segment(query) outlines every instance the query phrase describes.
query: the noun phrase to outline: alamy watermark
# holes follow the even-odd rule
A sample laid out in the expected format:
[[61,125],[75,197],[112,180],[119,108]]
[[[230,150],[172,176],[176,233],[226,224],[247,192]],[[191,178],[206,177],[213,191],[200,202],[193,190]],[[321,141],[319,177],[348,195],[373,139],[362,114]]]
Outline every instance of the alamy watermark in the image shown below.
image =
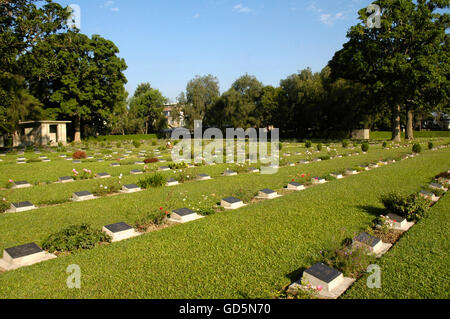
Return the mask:
[[381,7],[376,4],[372,4],[367,7],[366,12],[371,15],[367,18],[366,23],[367,27],[371,29],[374,28],[381,28]]
[[72,264],[67,267],[66,271],[69,275],[70,274],[67,278],[66,283],[68,288],[71,289],[81,289],[81,267],[75,264]]
[[[170,139],[179,141],[172,150],[172,158],[173,162],[178,163],[182,162],[189,163],[193,162],[197,164],[205,162],[209,164],[216,163],[234,163],[238,164],[255,163],[259,161],[264,164],[270,164],[261,170],[261,174],[273,174],[277,173],[279,164],[279,129],[272,129],[270,132],[270,156],[268,153],[268,129],[260,129],[250,128],[246,130],[239,128],[235,129],[231,128],[226,129],[226,137],[225,141],[221,130],[217,128],[209,128],[203,133],[202,121],[195,121],[194,126],[194,139],[191,138],[191,132],[187,129],[180,128],[173,131]],[[248,143],[248,155],[246,151]],[[237,151],[235,157],[235,147]]]
[[366,284],[369,289],[380,289],[381,287],[381,269],[378,265],[372,264],[367,268],[367,272],[371,274],[368,276]]

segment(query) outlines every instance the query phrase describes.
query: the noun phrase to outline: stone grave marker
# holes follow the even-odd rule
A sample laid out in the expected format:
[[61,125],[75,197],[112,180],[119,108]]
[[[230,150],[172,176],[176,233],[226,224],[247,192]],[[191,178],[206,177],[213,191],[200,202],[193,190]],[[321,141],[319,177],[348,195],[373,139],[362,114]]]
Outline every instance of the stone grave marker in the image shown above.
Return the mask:
[[102,228],[102,231],[108,235],[112,237],[112,242],[116,242],[124,240],[135,237],[140,235],[140,233],[136,232],[135,229],[130,226],[124,222],[119,222],[121,223],[118,223],[107,225]]
[[287,187],[288,190],[293,190],[298,191],[305,190],[305,186],[296,182],[292,182],[288,184]]
[[161,171],[168,171],[171,169],[167,166],[160,166],[158,170]]
[[57,257],[42,250],[39,246],[34,243],[30,243],[28,244],[22,245],[5,249],[3,253],[3,257],[0,261],[0,268],[1,268],[7,271],[11,270],[16,269],[38,263],[43,261],[53,259]]
[[122,187],[122,192],[127,193],[131,193],[140,192],[142,189],[138,186],[135,184],[127,184]]
[[111,176],[110,174],[106,173],[102,172],[104,173],[100,173],[96,174],[98,176],[96,177],[102,179],[106,178],[110,178]]
[[130,173],[130,174],[135,175],[143,174],[143,171],[134,169],[135,170],[131,170]]
[[199,181],[210,180],[211,178],[212,177],[206,174],[199,174],[197,178]]
[[32,187],[32,186],[29,182],[25,181],[17,181],[13,183],[12,189],[16,189]]
[[167,180],[166,186],[174,186],[179,185],[179,182],[173,178],[171,178]]
[[223,174],[223,176],[236,176],[237,174],[237,172],[230,170],[226,170]]
[[170,217],[169,221],[177,222],[180,223],[184,223],[199,219],[205,217],[199,215],[193,211],[187,208],[180,208],[182,209],[177,209],[173,211]]
[[221,200],[221,206],[226,209],[236,209],[246,206],[241,200],[234,197],[228,197]]
[[270,189],[262,189],[264,190],[260,190],[258,194],[258,197],[264,199],[272,199],[277,198],[282,196],[278,194],[278,193]]
[[74,181],[73,177],[67,176],[62,176],[64,177],[59,177],[59,180],[57,180],[61,183],[63,183],[74,182]]
[[73,195],[72,200],[78,202],[82,201],[91,200],[96,198],[93,194],[88,191],[83,191],[79,192],[75,192]]
[[7,212],[12,213],[16,213],[28,211],[36,209],[36,208],[31,202],[27,201],[23,202],[11,203],[11,206],[9,211]]

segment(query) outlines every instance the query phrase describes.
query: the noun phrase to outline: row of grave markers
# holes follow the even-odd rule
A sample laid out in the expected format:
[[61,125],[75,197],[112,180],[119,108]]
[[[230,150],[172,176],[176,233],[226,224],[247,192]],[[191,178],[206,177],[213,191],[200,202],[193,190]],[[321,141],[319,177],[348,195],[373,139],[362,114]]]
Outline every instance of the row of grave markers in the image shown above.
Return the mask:
[[[36,206],[29,201],[11,203],[11,208],[5,213],[16,213],[28,211],[36,209]],[[88,191],[74,192],[71,200],[77,202],[91,200],[99,198]],[[134,184],[123,185],[121,192],[119,193],[133,193],[141,191],[141,188]],[[25,181],[20,181],[15,183],[14,181],[13,188],[22,188],[31,187],[31,184]],[[74,178],[68,176],[58,178],[60,183],[74,182]],[[312,184],[322,184],[326,182],[326,179],[315,177],[312,180]],[[172,178],[166,182],[166,186],[173,186],[180,185],[178,181]],[[203,174],[199,174],[197,180],[202,181],[211,179],[210,175]],[[226,176],[235,176],[239,174],[231,170],[227,170],[221,175]],[[379,167],[379,164],[372,164],[368,166],[362,166],[366,171]],[[305,189],[304,185],[299,185],[295,186],[290,184],[287,189]],[[111,176],[107,173],[97,173],[98,178],[110,178]],[[337,179],[341,179],[344,177],[342,174],[334,173],[329,174]],[[346,171],[346,175],[354,175],[359,172],[350,169]],[[131,175],[143,174],[144,172],[140,170],[131,170]],[[423,194],[431,197],[433,201],[437,200],[433,194],[422,191]],[[167,171],[172,170],[166,166],[162,166],[158,168],[161,171]],[[261,172],[256,168],[250,168],[248,172],[253,173]],[[386,165],[397,162],[394,160],[386,162],[381,162],[382,165]],[[419,155],[411,154],[404,157],[402,159],[412,158]],[[239,205],[235,203],[232,205],[227,205],[225,202],[225,206],[230,206],[234,207]],[[280,168],[274,164],[273,166],[268,166],[271,168]],[[263,194],[260,198],[265,198]]]
[[[328,299],[336,299],[344,293],[357,279],[348,277],[344,277],[343,273],[320,262],[319,262],[304,271],[301,279],[291,284],[287,291],[293,293],[299,290],[308,290],[312,289],[317,292],[318,297]],[[380,258],[392,248],[393,244],[385,243],[379,238],[364,232],[353,238],[352,247],[367,249],[368,253]],[[407,219],[391,213],[386,216],[389,221],[390,228],[406,232],[414,226],[415,222],[408,222]],[[429,192],[421,191],[420,195],[436,203],[440,198]],[[443,185],[436,183],[431,183],[430,188],[438,189],[447,192],[449,188],[445,188]],[[450,185],[450,178],[445,182]]]
[[[314,287],[324,287],[319,293],[319,296],[326,298],[337,298],[354,283],[354,279],[344,277],[342,273],[321,263],[317,263],[305,271],[301,280],[292,284],[289,289],[301,289],[304,287],[301,283],[306,281]],[[0,268],[7,271],[27,266],[44,261],[56,258],[55,255],[44,251],[34,243],[30,243],[24,245],[8,248],[4,250],[3,258],[0,261]],[[359,247],[364,247],[368,248],[370,252],[380,257],[390,249],[392,244],[383,243],[380,239],[365,233],[363,233],[354,238],[353,245]],[[126,223],[123,222],[104,226],[102,231],[106,233],[112,237],[112,243],[142,235]],[[196,220],[204,217],[187,208],[182,208],[173,211],[169,220],[178,223],[184,223]],[[396,221],[391,225],[396,229],[407,231],[415,224],[409,222],[404,218],[391,214],[387,217]],[[237,209],[246,206],[243,201],[234,197],[226,197],[221,202],[221,206],[226,209]],[[272,199],[282,196],[270,189],[264,189],[259,192],[258,197],[262,199]],[[304,185],[293,182],[288,184],[286,188],[299,191],[305,189]],[[74,194],[74,197],[81,198],[94,196],[88,192],[79,192]],[[140,191],[139,187],[133,184],[123,186],[131,192]],[[429,187],[447,191],[444,186],[433,182]],[[438,202],[439,198],[430,197],[431,200]],[[428,194],[421,192],[422,196],[427,197]],[[28,205],[18,205],[26,207]]]

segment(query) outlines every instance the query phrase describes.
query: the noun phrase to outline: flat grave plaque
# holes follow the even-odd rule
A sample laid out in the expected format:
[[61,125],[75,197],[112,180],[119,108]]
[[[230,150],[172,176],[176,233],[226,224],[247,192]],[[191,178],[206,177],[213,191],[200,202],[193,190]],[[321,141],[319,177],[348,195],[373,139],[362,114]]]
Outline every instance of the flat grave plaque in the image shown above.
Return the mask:
[[13,187],[11,188],[16,189],[25,188],[32,187],[32,186],[29,182],[25,181],[17,181],[13,183]]
[[187,208],[180,208],[182,209],[177,209],[173,211],[169,220],[172,221],[180,223],[184,223],[202,218],[205,217],[199,215],[193,211]]
[[371,252],[378,253],[382,246],[382,240],[365,232],[363,232],[354,238],[353,242],[355,246],[360,246],[368,248]]
[[72,177],[68,176],[62,176],[64,177],[59,177],[59,182],[62,183],[74,182],[74,179]]
[[14,213],[23,212],[33,210],[37,208],[29,201],[23,201],[25,202],[21,202],[11,203],[11,205],[10,210],[7,212]]
[[202,181],[206,180],[210,180],[211,178],[209,175],[205,174],[199,174],[198,176],[198,180]]
[[134,175],[143,174],[143,171],[139,170],[132,170],[131,169],[130,174]]
[[342,282],[343,278],[343,274],[339,271],[329,267],[322,263],[317,263],[310,268],[304,271],[303,278],[310,284],[315,287],[321,286],[327,291],[331,291],[335,288]]
[[288,184],[287,189],[290,190],[300,191],[305,189],[305,186],[296,182],[292,182]]
[[99,173],[98,172],[97,177],[102,179],[105,178],[109,178],[111,177],[110,174],[106,173]]
[[122,191],[128,193],[132,193],[141,191],[141,188],[135,184],[128,184],[123,186]]
[[88,191],[82,191],[78,192],[75,192],[73,195],[73,200],[76,201],[83,201],[88,200],[95,199],[94,195]]
[[136,232],[133,228],[124,222],[119,222],[121,223],[117,223],[104,226],[102,229],[103,232],[112,237],[112,242],[116,242],[135,237],[140,235],[140,233]]
[[273,199],[279,197],[281,196],[277,194],[278,193],[270,189],[264,189],[259,191],[258,197],[265,199]]
[[171,178],[167,180],[166,186],[174,186],[179,184],[180,183],[176,180],[172,178]]
[[225,208],[226,209],[237,209],[241,207],[246,206],[240,199],[233,197],[228,197],[221,200],[221,206]]

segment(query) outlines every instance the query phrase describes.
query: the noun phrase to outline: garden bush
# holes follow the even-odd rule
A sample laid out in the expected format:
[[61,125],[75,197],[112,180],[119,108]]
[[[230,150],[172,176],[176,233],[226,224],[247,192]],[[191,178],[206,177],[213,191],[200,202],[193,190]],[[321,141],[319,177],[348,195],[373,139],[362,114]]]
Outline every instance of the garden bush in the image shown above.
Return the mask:
[[343,140],[342,142],[342,146],[343,148],[347,148],[349,144],[348,140]]
[[171,163],[167,166],[171,169],[184,169],[188,168],[188,164],[184,162],[179,162],[181,163]]
[[387,147],[387,142],[383,142],[382,147],[385,148]]
[[430,150],[434,148],[434,144],[430,141],[429,143],[428,141],[428,149]]
[[142,188],[147,189],[151,187],[161,187],[165,185],[166,183],[166,178],[162,175],[158,173],[156,173],[152,175],[138,181],[137,185]]
[[84,224],[79,225],[73,225],[57,233],[51,235],[43,241],[42,248],[48,251],[51,253],[56,252],[72,252],[84,249],[91,249],[100,243],[111,242],[111,237],[99,230],[95,230],[90,225]]
[[361,150],[364,152],[368,152],[369,148],[369,144],[367,143],[363,143],[361,146]]
[[119,191],[122,187],[120,181],[116,180],[111,180],[107,181],[97,182],[96,186],[92,192],[95,196],[104,196],[106,195],[115,193]]
[[73,159],[86,159],[87,156],[85,151],[79,150],[75,152],[72,156]]
[[312,142],[310,141],[306,141],[305,144],[306,149],[307,148],[311,148],[312,144]]
[[418,194],[414,194],[407,196],[402,196],[396,193],[389,193],[381,196],[380,200],[388,212],[395,214],[402,217],[406,218],[410,221],[417,221],[425,217],[430,207],[430,200],[424,198]]
[[412,151],[415,153],[421,153],[422,149],[420,144],[414,144],[412,148]]
[[320,151],[321,151],[323,147],[321,143],[318,143],[317,146],[317,150]]
[[0,201],[0,214],[6,212],[10,207],[10,203],[5,199],[7,198],[2,198]]
[[146,164],[155,163],[159,162],[159,159],[157,158],[147,158],[149,159],[145,159],[144,162]]
[[166,218],[170,216],[170,215],[169,211],[163,211],[165,210],[160,208],[157,212],[149,213],[144,217],[139,220],[135,223],[135,228],[140,232],[146,232],[150,227],[155,226],[159,226],[163,224],[165,222]]
[[132,140],[134,141],[132,142],[134,147],[137,148],[139,148],[141,145],[142,144],[138,141],[136,140]]
[[332,158],[328,155],[323,155],[325,156],[318,157],[323,161],[329,160]]

